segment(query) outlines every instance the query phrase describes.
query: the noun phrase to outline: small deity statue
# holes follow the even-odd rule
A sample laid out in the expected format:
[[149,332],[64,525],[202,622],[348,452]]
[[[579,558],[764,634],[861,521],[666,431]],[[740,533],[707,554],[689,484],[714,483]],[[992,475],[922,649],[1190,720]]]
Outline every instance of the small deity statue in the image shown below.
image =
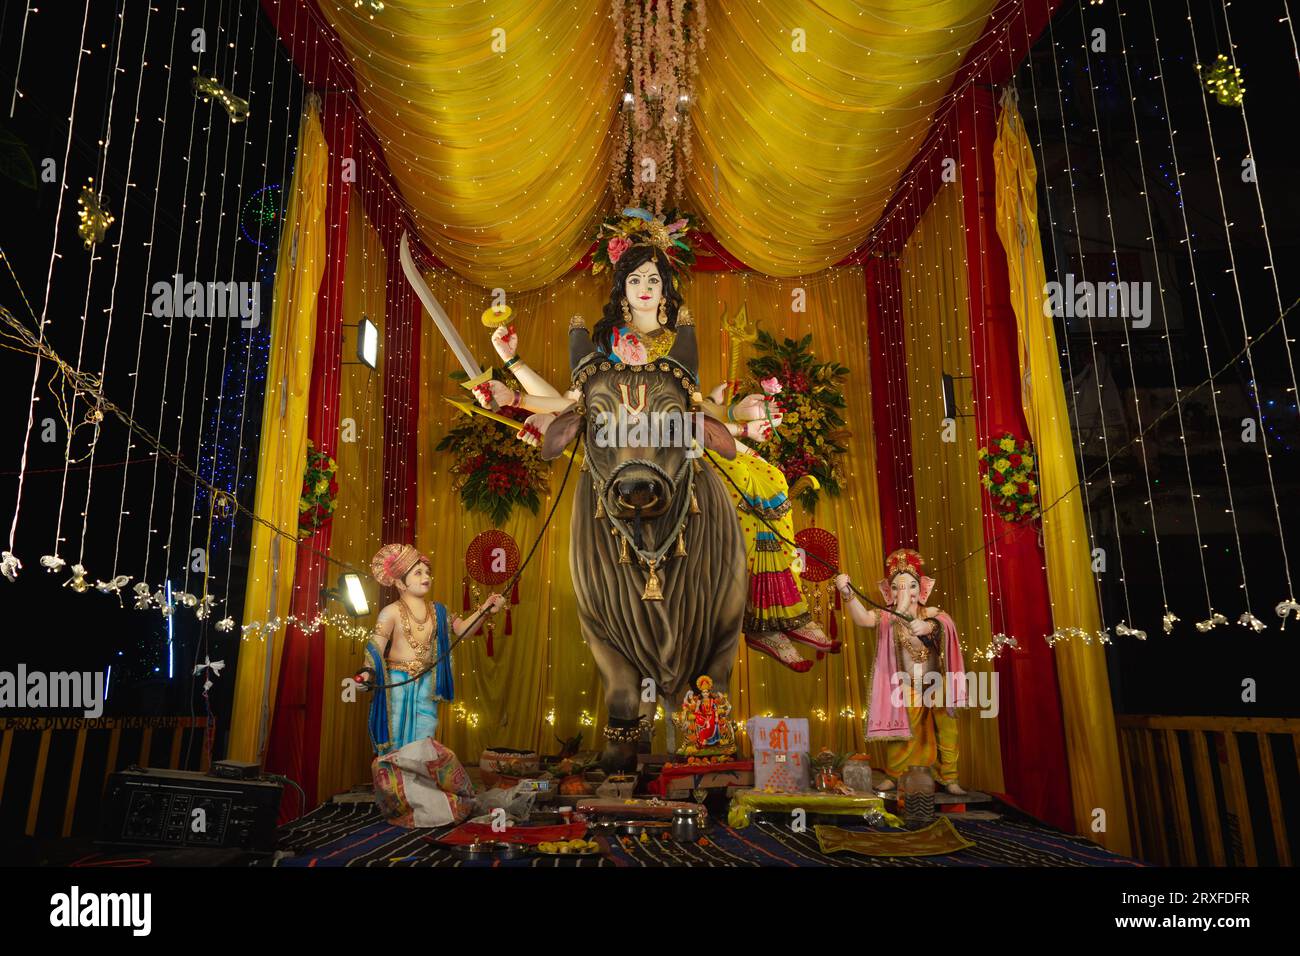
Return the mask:
[[[451,661],[451,634],[457,639],[469,631],[469,624],[451,615],[443,604],[426,600],[431,587],[430,560],[411,545],[389,544],[380,549],[371,562],[372,577],[382,586],[396,586],[399,599],[382,608],[365,649],[365,664],[358,674],[363,686],[379,684],[371,703],[369,729],[376,756],[395,751],[412,742],[434,736],[438,721],[438,703],[455,699]],[[501,594],[490,594],[481,607],[494,614],[506,603]]]
[[887,772],[893,779],[882,782],[880,790],[893,789],[899,777],[913,766],[938,767],[936,779],[951,795],[962,795],[966,792],[958,783],[959,733],[954,709],[967,706],[964,662],[955,626],[950,617],[938,608],[924,606],[936,582],[923,573],[924,558],[913,549],[898,549],[886,559],[886,577],[878,583],[889,610],[867,609],[853,592],[847,574],[837,576],[836,585],[853,620],[858,626],[879,628],[876,657],[871,678],[866,738],[886,741]]
[[705,674],[695,681],[699,692],[691,690],[685,694],[680,711],[673,719],[682,741],[678,749],[679,754],[688,758],[688,762],[704,761],[709,762],[724,761],[736,753],[734,726],[730,718],[731,705],[725,693],[712,691],[713,680]]

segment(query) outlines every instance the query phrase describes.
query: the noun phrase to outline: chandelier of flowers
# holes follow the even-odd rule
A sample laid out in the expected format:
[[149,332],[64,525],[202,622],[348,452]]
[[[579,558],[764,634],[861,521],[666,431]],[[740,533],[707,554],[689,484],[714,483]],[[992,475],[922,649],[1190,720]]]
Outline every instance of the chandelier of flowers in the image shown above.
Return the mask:
[[705,22],[704,0],[612,0],[612,17],[615,31],[614,54],[618,68],[626,77],[622,103],[625,122],[620,125],[617,160],[613,165],[614,193],[628,205],[639,206],[657,213],[681,197],[681,178],[677,172],[691,160],[690,123],[698,53],[704,46]]

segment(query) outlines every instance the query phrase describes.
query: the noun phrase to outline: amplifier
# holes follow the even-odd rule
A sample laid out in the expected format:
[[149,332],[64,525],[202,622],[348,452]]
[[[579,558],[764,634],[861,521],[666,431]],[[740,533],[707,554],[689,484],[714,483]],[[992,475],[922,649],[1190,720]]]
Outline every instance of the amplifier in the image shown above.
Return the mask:
[[266,780],[225,780],[196,772],[164,769],[136,768],[111,774],[102,807],[98,843],[124,846],[230,848],[271,851],[275,849],[276,823],[282,795],[282,784]]
[[242,780],[259,778],[261,774],[261,765],[255,762],[246,762],[229,760],[213,761],[208,775],[226,779],[238,779]]

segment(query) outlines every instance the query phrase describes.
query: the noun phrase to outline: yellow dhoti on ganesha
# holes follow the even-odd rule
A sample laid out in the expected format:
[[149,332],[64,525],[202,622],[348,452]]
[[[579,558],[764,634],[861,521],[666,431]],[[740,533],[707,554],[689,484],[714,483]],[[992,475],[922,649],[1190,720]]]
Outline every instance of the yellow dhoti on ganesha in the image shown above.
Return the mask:
[[[781,406],[773,395],[752,394],[726,405],[724,385],[707,397],[695,396],[697,408],[725,423],[736,444],[736,456],[730,460],[708,454],[737,510],[745,541],[749,588],[744,624],[746,645],[798,672],[808,671],[813,662],[802,657],[792,642],[804,643],[820,652],[839,652],[840,642],[829,639],[812,619],[794,563],[792,504],[785,476],[744,442],[763,442],[781,422]],[[683,239],[690,227],[685,218],[668,225],[639,210],[625,210],[622,224],[604,236],[594,260],[596,272],[608,265],[613,279],[610,298],[590,335],[595,348],[610,360],[640,367],[666,356],[675,341],[677,327],[695,324],[678,291],[676,269],[690,261],[689,247]],[[522,407],[534,413],[520,430],[520,439],[537,445],[553,418],[573,405],[579,395],[573,392],[562,394],[516,356],[517,339],[513,326],[501,324],[492,340],[506,368],[524,388],[519,392],[498,381],[483,382],[473,390],[480,404]],[[573,322],[585,327],[585,320],[575,315]]]

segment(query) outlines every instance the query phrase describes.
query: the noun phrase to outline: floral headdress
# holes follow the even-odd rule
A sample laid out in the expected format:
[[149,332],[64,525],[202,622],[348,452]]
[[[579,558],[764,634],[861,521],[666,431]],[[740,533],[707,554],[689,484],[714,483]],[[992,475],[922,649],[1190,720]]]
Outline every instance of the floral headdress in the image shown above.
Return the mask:
[[599,274],[607,267],[611,269],[626,251],[635,245],[648,244],[664,252],[675,271],[680,271],[695,263],[695,256],[687,237],[688,233],[695,228],[695,218],[692,214],[669,210],[664,216],[656,217],[642,209],[629,207],[622,210],[621,214],[607,218],[602,224],[596,238],[597,248],[592,258],[592,274]]

